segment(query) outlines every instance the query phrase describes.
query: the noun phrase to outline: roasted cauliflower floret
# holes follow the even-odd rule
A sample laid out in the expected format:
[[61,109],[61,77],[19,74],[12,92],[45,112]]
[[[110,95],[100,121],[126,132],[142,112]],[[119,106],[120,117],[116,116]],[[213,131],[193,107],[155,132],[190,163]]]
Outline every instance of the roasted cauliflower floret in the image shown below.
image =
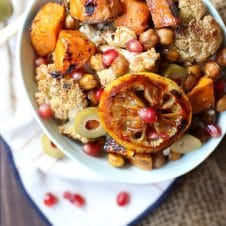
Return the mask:
[[140,54],[136,57],[134,58],[130,64],[129,69],[130,67],[131,72],[136,72],[147,71],[152,72],[156,70],[158,60],[160,59],[160,54],[156,52],[154,48],[153,48],[145,52],[144,52]]
[[105,31],[102,35],[103,39],[107,42],[108,45],[118,48],[125,48],[128,41],[132,39],[136,39],[137,38],[135,32],[124,26],[121,26],[117,28],[115,32],[111,30],[109,30]]
[[106,69],[105,69],[101,71],[97,72],[97,74],[100,80],[101,85],[105,87],[112,81],[116,79],[117,78],[112,68],[111,67]]
[[217,51],[221,44],[223,39],[221,29],[217,23],[212,16],[205,16],[203,20],[194,20],[194,19],[190,21],[187,28],[185,27],[183,28],[181,27],[176,30],[175,42],[172,48],[180,54],[180,58],[182,62],[188,62],[192,63],[193,61],[200,62],[204,62],[212,55]]
[[179,0],[179,2],[178,6],[180,10],[180,17],[184,20],[182,21],[186,22],[194,18],[197,20],[201,19],[205,14],[206,10],[206,8],[202,1],[203,0]]
[[[73,79],[67,79],[63,78],[59,80],[60,79],[54,79],[51,75],[49,70],[47,66],[41,66],[41,68],[37,69],[38,75],[37,73],[36,79],[39,78],[38,83],[37,81],[38,87],[38,91],[35,95],[36,101],[39,105],[46,103],[49,104],[54,112],[55,117],[62,120],[73,119],[76,113],[87,106],[87,102],[84,95],[79,87],[79,85],[74,83]],[[45,71],[48,70],[48,72],[44,78],[40,79],[44,70]]]

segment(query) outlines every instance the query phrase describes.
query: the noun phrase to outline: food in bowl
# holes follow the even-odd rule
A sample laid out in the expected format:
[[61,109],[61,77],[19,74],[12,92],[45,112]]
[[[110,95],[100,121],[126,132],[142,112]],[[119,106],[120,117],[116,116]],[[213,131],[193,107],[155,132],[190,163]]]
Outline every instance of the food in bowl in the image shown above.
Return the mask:
[[203,9],[197,13],[197,8],[187,9],[192,6],[182,0],[178,2],[149,0],[150,1],[112,1],[112,5],[107,1],[89,1],[72,0],[60,3],[49,2],[42,7],[35,17],[31,25],[31,41],[37,56],[35,62],[36,72],[35,79],[37,83],[38,90],[35,95],[39,113],[44,119],[54,118],[58,126],[60,133],[84,144],[84,152],[95,157],[101,151],[107,153],[109,163],[116,167],[123,167],[127,162],[146,170],[163,167],[167,162],[179,159],[185,154],[201,147],[209,138],[222,136],[221,130],[217,123],[218,112],[226,111],[225,94],[225,83],[221,72],[225,64],[225,47],[221,46],[223,38],[220,27],[212,16],[205,14],[206,10],[201,0],[193,1]]

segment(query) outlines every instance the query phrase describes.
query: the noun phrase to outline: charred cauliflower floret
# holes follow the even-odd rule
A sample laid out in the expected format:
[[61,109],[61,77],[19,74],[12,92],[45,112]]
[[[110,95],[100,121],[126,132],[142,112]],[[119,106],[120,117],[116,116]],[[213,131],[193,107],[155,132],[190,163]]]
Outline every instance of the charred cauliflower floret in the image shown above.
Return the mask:
[[110,68],[102,70],[102,71],[97,72],[97,74],[100,80],[101,85],[104,87],[106,87],[109,83],[117,78],[116,75],[111,67]]
[[175,42],[172,48],[180,54],[180,58],[182,62],[191,63],[194,61],[199,62],[204,62],[212,55],[217,51],[221,44],[223,39],[221,29],[217,23],[212,16],[205,16],[203,20],[194,20],[194,19],[189,22],[188,27],[180,27],[175,31],[176,35]]
[[124,26],[121,26],[117,28],[115,32],[111,30],[109,30],[105,31],[102,35],[103,39],[107,42],[108,45],[118,48],[125,48],[128,41],[132,39],[136,39],[137,38],[135,32]]
[[156,70],[158,60],[160,59],[160,54],[156,52],[154,48],[152,48],[152,49],[142,53],[135,57],[130,64],[129,69],[130,67],[131,72],[136,72],[147,71],[152,72]]
[[206,8],[202,1],[203,0],[179,0],[179,2],[178,6],[180,10],[180,17],[184,20],[182,21],[187,22],[194,18],[197,20],[201,19],[205,14],[206,10]]

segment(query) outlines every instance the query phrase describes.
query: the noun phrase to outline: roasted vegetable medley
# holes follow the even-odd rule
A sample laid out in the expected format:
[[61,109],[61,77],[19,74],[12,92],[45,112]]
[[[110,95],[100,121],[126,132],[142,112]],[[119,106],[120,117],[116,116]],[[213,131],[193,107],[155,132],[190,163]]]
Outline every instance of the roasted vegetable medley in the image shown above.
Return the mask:
[[[226,65],[226,48],[222,46],[223,38],[221,28],[212,16],[208,14],[206,7],[201,0],[181,0],[177,1],[167,0],[110,0],[71,0],[60,2],[48,2],[37,13],[31,25],[30,33],[31,41],[37,56],[34,62],[36,70],[35,77],[38,89],[35,95],[39,113],[44,119],[54,118],[61,134],[83,143],[83,151],[88,155],[101,157],[100,152],[108,154],[108,162],[115,167],[122,167],[128,163],[146,170],[163,167],[168,161],[178,160],[185,154],[201,147],[208,139],[223,136],[220,127],[217,123],[218,113],[226,110],[226,85],[223,74],[223,69]],[[46,138],[42,141],[49,144],[47,150],[52,152],[54,148]]]

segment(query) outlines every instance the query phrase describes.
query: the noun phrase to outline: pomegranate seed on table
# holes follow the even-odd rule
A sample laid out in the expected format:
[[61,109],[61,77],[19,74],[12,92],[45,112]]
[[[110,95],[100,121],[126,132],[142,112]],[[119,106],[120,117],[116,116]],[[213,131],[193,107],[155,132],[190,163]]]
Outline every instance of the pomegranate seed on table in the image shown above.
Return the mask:
[[110,49],[106,50],[103,54],[102,59],[103,63],[107,66],[110,66],[119,55],[119,53],[114,49]]
[[54,113],[49,104],[42,104],[41,106],[40,104],[38,111],[40,116],[45,119],[51,119],[49,118],[53,117]]
[[79,207],[83,207],[85,205],[85,201],[84,197],[79,194],[73,194],[70,200],[72,203]]
[[56,204],[58,200],[56,196],[51,193],[46,193],[44,200],[45,201],[43,201],[46,206],[50,207]]
[[87,143],[89,144],[85,144],[83,147],[83,151],[87,154],[91,156],[97,156],[99,152],[101,149],[101,148],[100,144],[96,143]]
[[138,111],[138,113],[140,117],[144,122],[148,123],[152,123],[156,122],[158,118],[157,119],[157,114],[154,108],[150,107],[145,107],[147,108],[143,108]]
[[117,198],[117,204],[120,206],[124,206],[128,204],[130,200],[130,196],[128,192],[120,192],[117,196],[116,200]]
[[95,97],[97,101],[100,101],[100,99],[104,90],[105,89],[101,88],[95,91]]
[[139,53],[143,51],[143,47],[141,43],[137,40],[135,39],[131,39],[133,40],[128,41],[126,45],[127,48],[130,52]]
[[215,124],[208,124],[206,127],[206,131],[208,132],[210,136],[216,138],[216,137],[220,137],[222,134],[221,128],[217,125]]
[[65,191],[63,194],[63,198],[70,200],[72,199],[73,194],[71,192]]
[[34,63],[35,67],[39,67],[40,65],[45,64],[46,65],[48,63],[46,59],[42,57],[38,57],[40,58],[35,59]]

